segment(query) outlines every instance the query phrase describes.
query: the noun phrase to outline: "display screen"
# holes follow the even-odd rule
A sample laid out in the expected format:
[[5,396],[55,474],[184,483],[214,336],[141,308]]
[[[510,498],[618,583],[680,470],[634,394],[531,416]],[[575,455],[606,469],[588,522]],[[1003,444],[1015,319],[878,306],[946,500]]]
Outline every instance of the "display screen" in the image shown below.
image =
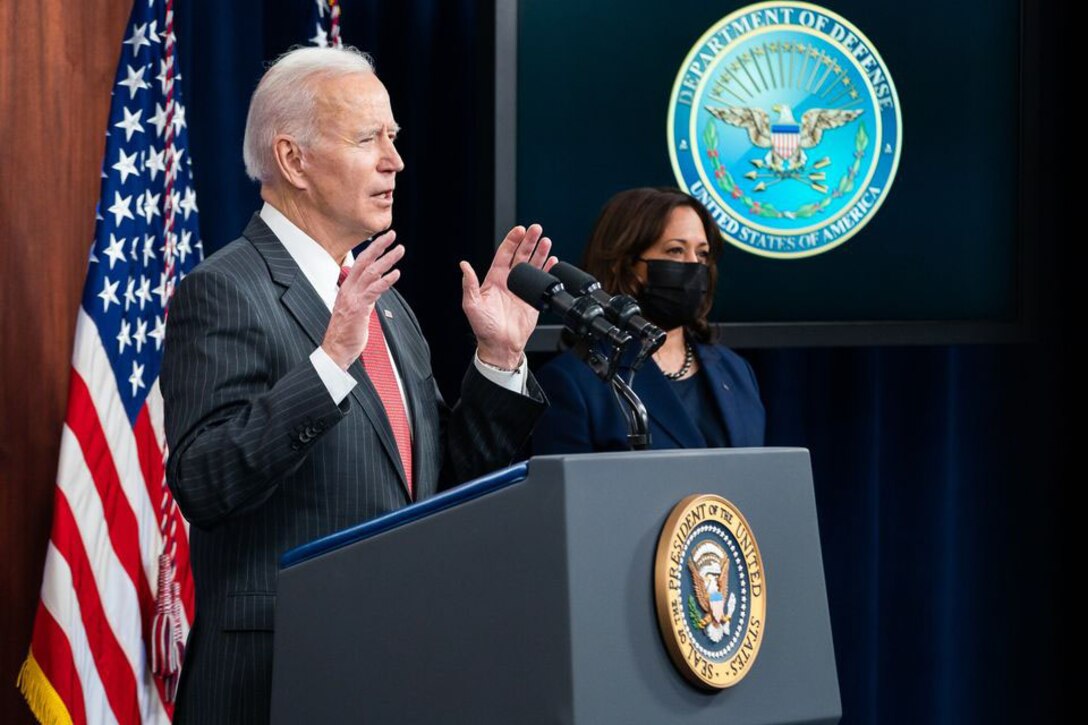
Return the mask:
[[[516,217],[543,223],[560,257],[577,263],[595,218],[611,194],[635,186],[677,186],[677,150],[691,142],[710,201],[742,216],[748,208],[771,209],[778,218],[752,217],[750,229],[782,229],[784,237],[823,225],[871,186],[878,186],[880,202],[844,240],[821,230],[827,249],[772,256],[727,243],[712,317],[717,322],[1012,321],[1018,313],[1018,263],[1020,8],[1017,1],[890,4],[852,1],[794,5],[794,30],[784,21],[775,29],[750,18],[721,30],[719,46],[707,46],[707,33],[743,6],[730,2],[618,0],[521,0],[517,14]],[[690,112],[698,115],[670,135],[669,120],[677,89],[691,101],[699,74],[678,85],[679,70],[701,62],[697,69],[715,81],[703,86]],[[880,127],[882,76],[872,69],[885,69],[896,94],[898,117]],[[822,105],[838,110],[818,144],[795,153],[812,135],[812,110]],[[821,30],[835,43],[814,38],[815,20],[826,11],[833,19]],[[736,119],[745,112],[764,118],[755,132]],[[865,40],[852,45],[842,28],[855,28]],[[728,44],[725,58],[697,51]],[[860,53],[863,46],[874,50],[879,64]],[[855,87],[862,91],[857,99],[842,95]],[[730,173],[712,172],[719,159]]]

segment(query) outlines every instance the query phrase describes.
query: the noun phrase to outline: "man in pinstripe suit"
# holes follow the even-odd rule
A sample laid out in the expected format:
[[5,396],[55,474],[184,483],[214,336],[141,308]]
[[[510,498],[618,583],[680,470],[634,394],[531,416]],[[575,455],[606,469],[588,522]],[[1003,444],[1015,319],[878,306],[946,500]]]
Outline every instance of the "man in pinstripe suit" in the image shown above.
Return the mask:
[[[465,375],[458,404],[447,408],[434,384],[428,348],[413,313],[393,288],[403,250],[391,230],[379,236],[354,260],[351,249],[391,225],[395,176],[404,166],[394,144],[397,128],[386,92],[365,55],[353,50],[305,48],[286,54],[265,74],[251,101],[245,140],[246,171],[260,183],[264,206],[239,238],[199,266],[179,287],[171,305],[162,375],[169,457],[168,481],[191,528],[191,547],[198,611],[186,651],[176,721],[223,724],[268,721],[277,559],[287,549],[434,494],[440,481],[461,482],[508,464],[546,404],[526,365],[522,349],[536,322],[536,311],[510,294],[505,282],[510,267],[523,260],[547,269],[554,261],[538,226],[513,228],[502,243],[482,284],[468,264],[462,262],[464,310],[478,341],[477,355]],[[338,288],[341,268],[351,268]]]

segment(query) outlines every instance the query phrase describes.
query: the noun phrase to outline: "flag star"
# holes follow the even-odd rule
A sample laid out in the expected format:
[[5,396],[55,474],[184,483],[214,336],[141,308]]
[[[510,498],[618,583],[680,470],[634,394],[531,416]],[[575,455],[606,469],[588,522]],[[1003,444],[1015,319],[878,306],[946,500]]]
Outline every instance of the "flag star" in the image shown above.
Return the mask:
[[171,191],[169,202],[171,211],[176,215],[180,212],[181,196],[177,189]]
[[103,288],[97,296],[103,301],[103,312],[108,311],[109,305],[112,303],[120,305],[116,292],[119,285],[120,281],[111,283],[107,277],[104,277]]
[[140,278],[139,288],[135,295],[140,301],[140,309],[142,311],[146,303],[151,301],[150,280],[143,275]]
[[181,162],[181,158],[184,153],[185,149],[175,146],[170,148],[171,158],[168,176],[171,180],[176,179]]
[[132,241],[130,249],[130,257],[132,261],[138,261],[137,247],[139,243],[139,237],[135,236]]
[[169,264],[177,252],[177,233],[169,232],[164,234],[164,243],[160,250],[164,254],[163,258],[166,263]]
[[191,232],[186,230],[182,230],[181,235],[181,239],[177,247],[177,254],[179,255],[181,263],[184,264],[188,254],[192,253],[192,248],[190,244]]
[[113,233],[110,233],[110,239],[108,248],[104,252],[110,261],[110,269],[112,270],[116,261],[123,261],[125,257],[124,248],[125,238],[116,239]]
[[[151,42],[160,43],[160,39],[157,34],[157,20],[151,20],[148,30],[148,38]],[[149,0],[149,7],[153,6],[153,0]]]
[[143,381],[143,376],[144,366],[133,360],[133,371],[127,381],[132,385],[132,396],[135,397],[137,393],[138,389],[146,387]]
[[138,53],[140,47],[144,45],[150,46],[151,44],[147,37],[148,23],[133,27],[132,35],[122,43],[131,45],[134,58]]
[[171,66],[167,59],[163,58],[160,62],[160,69],[159,74],[155,77],[161,86],[163,96],[168,95],[168,91],[172,86],[175,81],[180,81],[181,77],[176,68],[174,68],[168,80],[168,72],[171,71]]
[[187,222],[191,213],[198,211],[195,191],[191,186],[185,189],[184,198],[180,205],[181,209],[184,210],[184,218]]
[[138,155],[135,151],[131,156],[126,155],[123,149],[118,149],[119,155],[118,161],[111,167],[119,172],[121,176],[121,184],[123,185],[127,179],[127,175],[140,175],[135,165]]
[[181,103],[175,103],[175,106],[173,120],[174,134],[178,135],[182,129],[186,127],[185,108]]
[[165,273],[160,274],[160,284],[152,291],[160,297],[159,305],[164,308],[165,308],[170,295],[170,290],[169,279]]
[[132,195],[122,198],[119,192],[115,191],[115,199],[113,205],[107,210],[115,216],[115,226],[119,226],[123,218],[134,220],[134,217],[130,208],[132,200]]
[[156,130],[158,136],[162,136],[164,128],[167,122],[167,116],[165,108],[160,104],[156,103],[156,110],[154,115],[149,119],[149,123],[155,126]]
[[[152,194],[150,189],[146,189],[144,195],[142,213],[148,224],[151,224],[153,216],[162,216],[158,206],[158,201],[162,194]],[[146,265],[147,252],[146,247],[144,252]]]
[[147,170],[152,181],[156,180],[157,173],[161,171],[165,174],[165,162],[164,164],[165,149],[157,151],[149,150],[145,163],[145,169]]
[[155,341],[156,351],[160,350],[164,338],[165,330],[165,321],[163,317],[156,315],[154,329],[149,334]]
[[127,66],[127,76],[126,80],[121,81],[116,85],[126,86],[129,90],[131,100],[133,99],[137,90],[146,89],[150,87],[143,77],[146,68],[142,66],[138,72],[131,66]]
[[135,277],[129,277],[124,295],[125,311],[127,312],[132,304],[135,304],[136,298],[134,293],[135,283]]
[[316,25],[315,36],[309,40],[310,42],[319,47],[327,47],[328,44],[327,39],[327,35],[319,21]]
[[143,265],[147,267],[149,261],[153,261],[156,257],[153,247],[155,240],[154,235],[146,235],[144,240],[143,257]]
[[132,340],[138,355],[142,350],[143,345],[146,344],[147,332],[147,322],[142,318],[138,318],[136,322],[136,330],[132,335]]
[[89,264],[95,264],[100,261],[95,253],[94,245],[96,241],[92,240],[90,253],[88,261]]
[[122,107],[124,117],[122,121],[113,125],[115,126],[124,129],[126,133],[126,142],[131,140],[132,133],[137,132],[143,133],[144,129],[140,121],[140,117],[143,111],[142,109],[137,110],[134,114],[130,113],[127,107]]
[[130,336],[131,326],[128,321],[122,318],[120,331],[116,338],[119,346],[118,350],[118,354],[123,354],[126,346],[132,344]]
[[328,9],[328,5],[327,7],[328,0],[315,0],[315,3],[317,6],[319,17],[324,17]]

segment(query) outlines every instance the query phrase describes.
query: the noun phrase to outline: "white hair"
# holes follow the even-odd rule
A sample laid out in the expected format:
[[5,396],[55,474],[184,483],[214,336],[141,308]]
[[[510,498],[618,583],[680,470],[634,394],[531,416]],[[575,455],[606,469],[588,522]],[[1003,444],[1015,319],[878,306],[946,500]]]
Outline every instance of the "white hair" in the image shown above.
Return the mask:
[[317,79],[374,71],[373,62],[369,55],[353,47],[336,48],[301,47],[290,50],[275,61],[262,78],[253,94],[248,111],[243,144],[243,156],[247,175],[256,182],[267,183],[276,177],[277,167],[274,155],[274,138],[280,134],[290,134],[302,147],[312,143],[316,134],[315,114]]

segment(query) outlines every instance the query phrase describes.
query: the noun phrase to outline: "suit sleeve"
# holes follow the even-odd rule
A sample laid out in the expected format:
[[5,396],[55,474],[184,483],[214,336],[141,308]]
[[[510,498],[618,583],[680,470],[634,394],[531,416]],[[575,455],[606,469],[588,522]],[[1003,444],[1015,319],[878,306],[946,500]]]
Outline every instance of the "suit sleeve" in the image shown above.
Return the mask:
[[540,372],[540,383],[547,394],[550,406],[541,418],[533,435],[532,442],[533,455],[538,455],[592,452],[596,449],[588,404],[574,377],[558,365],[553,364],[544,367]]
[[[536,422],[548,404],[536,379],[529,373],[525,394],[509,390],[485,378],[476,368],[474,364],[470,364],[462,382],[461,395],[457,403],[443,415],[443,437],[446,447],[446,465],[443,480],[464,482],[509,465],[528,440]],[[439,408],[446,407],[439,394]]]
[[171,302],[161,377],[168,447],[167,480],[184,515],[197,527],[212,528],[227,518],[253,510],[273,494],[281,478],[298,467],[319,435],[344,417],[345,410],[332,401],[313,365],[305,358],[276,381],[271,380],[267,333],[261,326],[258,311],[234,281],[214,271],[196,271],[184,280]]
[[[479,477],[509,465],[526,444],[540,415],[549,404],[534,376],[526,369],[525,393],[515,392],[487,379],[477,368],[474,362],[470,362],[462,382],[459,400],[451,407],[445,401],[436,383],[432,380],[440,440],[443,451],[439,487],[447,487]],[[430,351],[414,312],[394,288],[393,294],[413,326],[430,370]]]

